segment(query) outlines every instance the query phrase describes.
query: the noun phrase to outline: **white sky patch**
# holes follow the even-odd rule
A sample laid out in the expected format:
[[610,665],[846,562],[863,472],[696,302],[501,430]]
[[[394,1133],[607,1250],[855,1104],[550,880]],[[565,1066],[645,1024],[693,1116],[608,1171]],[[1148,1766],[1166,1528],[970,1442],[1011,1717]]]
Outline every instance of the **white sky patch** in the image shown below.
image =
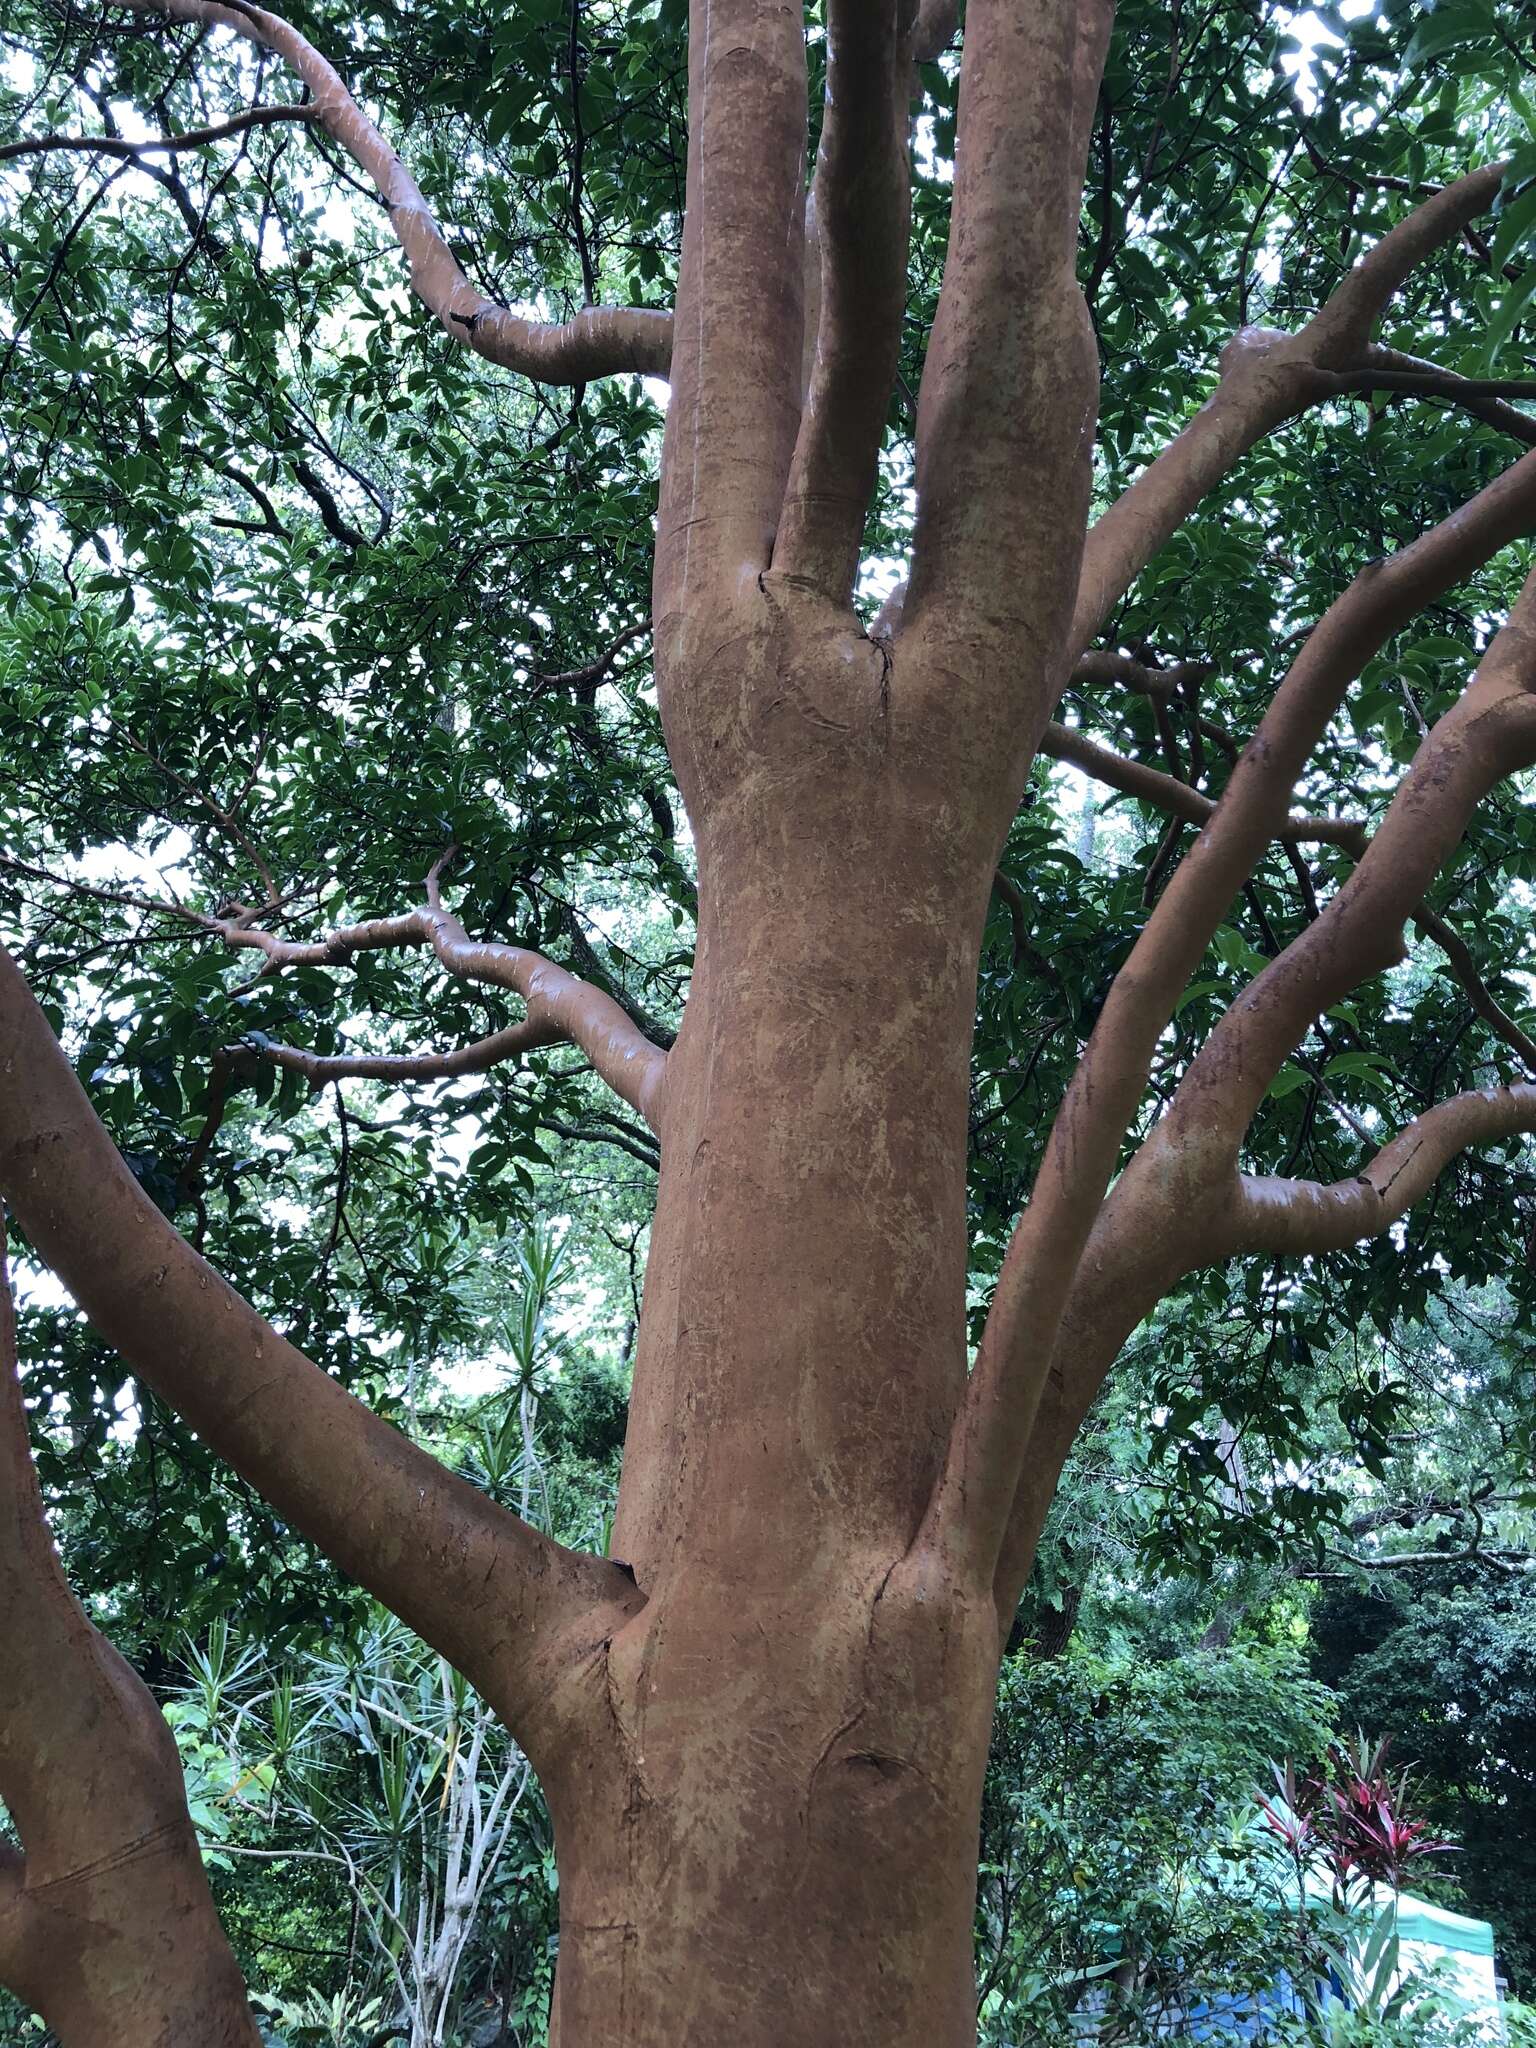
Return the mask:
[[[1285,10],[1277,10],[1279,19],[1301,46],[1297,51],[1284,55],[1281,60],[1284,70],[1296,80],[1298,96],[1305,111],[1311,113],[1316,107],[1319,96],[1316,83],[1317,52],[1323,48],[1342,48],[1345,41],[1310,8],[1287,16]],[[1348,21],[1364,20],[1376,12],[1376,0],[1343,0],[1338,12]]]
[[146,122],[135,103],[129,100],[118,99],[110,103],[112,115],[124,139],[135,142],[152,140],[161,133],[158,123]]
[[91,885],[105,888],[114,887],[164,896],[168,888],[179,895],[195,888],[195,879],[189,865],[195,848],[189,835],[181,828],[172,828],[152,855],[121,841],[86,849],[79,860],[70,864],[70,872]]

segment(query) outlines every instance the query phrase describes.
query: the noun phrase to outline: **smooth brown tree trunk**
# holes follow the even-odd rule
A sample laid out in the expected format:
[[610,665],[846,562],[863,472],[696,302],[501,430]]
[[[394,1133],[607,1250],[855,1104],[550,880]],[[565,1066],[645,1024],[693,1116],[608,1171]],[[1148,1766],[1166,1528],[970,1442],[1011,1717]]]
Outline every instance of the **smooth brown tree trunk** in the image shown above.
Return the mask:
[[595,2042],[693,2048],[722,2043],[961,2048],[976,2036],[971,1936],[981,1781],[994,1680],[991,1618],[956,1606],[941,1587],[881,1594],[879,1575],[853,1590],[835,1568],[770,1606],[701,1571],[617,1637],[606,1663],[610,1738],[548,1783],[559,1843],[562,1901],[556,2040],[562,2048]]
[[701,929],[695,981],[669,1069],[660,1180],[613,1551],[634,1568],[647,1605],[595,1657],[582,1694],[587,1724],[543,1770],[560,1844],[562,1927],[557,2003],[560,2044],[876,2044],[891,2048],[961,2048],[976,2036],[972,1938],[980,1796],[1000,1645],[995,1607],[933,1564],[908,1559],[965,1384],[965,1183],[969,1048],[979,944],[1010,764],[995,761],[958,802],[941,740],[880,650],[851,636],[834,662],[785,660],[780,680],[754,683],[741,761],[699,794]]

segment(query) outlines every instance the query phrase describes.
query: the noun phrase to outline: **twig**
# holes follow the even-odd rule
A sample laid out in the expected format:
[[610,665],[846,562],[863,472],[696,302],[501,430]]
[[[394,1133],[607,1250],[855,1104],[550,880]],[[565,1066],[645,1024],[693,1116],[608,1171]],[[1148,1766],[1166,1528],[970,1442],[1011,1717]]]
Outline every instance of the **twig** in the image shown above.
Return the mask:
[[182,151],[197,148],[256,128],[291,122],[310,123],[320,118],[320,109],[313,105],[256,108],[212,126],[182,133],[135,141],[115,136],[76,136],[57,133],[0,145],[0,161],[31,155],[68,151],[93,153],[129,161],[150,153]]

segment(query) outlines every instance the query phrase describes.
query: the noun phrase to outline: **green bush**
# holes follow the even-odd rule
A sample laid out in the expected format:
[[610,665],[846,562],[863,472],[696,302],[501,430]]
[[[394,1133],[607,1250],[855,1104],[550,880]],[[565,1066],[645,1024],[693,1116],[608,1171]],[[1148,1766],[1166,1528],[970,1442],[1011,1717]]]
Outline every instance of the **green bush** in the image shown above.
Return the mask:
[[1318,2020],[1281,2022],[1271,2037],[1277,2048],[1536,2048],[1536,2008],[1511,2002],[1501,2006],[1496,2022],[1486,2012],[1467,2009],[1454,1997],[1433,1989],[1392,2016],[1340,2008]]

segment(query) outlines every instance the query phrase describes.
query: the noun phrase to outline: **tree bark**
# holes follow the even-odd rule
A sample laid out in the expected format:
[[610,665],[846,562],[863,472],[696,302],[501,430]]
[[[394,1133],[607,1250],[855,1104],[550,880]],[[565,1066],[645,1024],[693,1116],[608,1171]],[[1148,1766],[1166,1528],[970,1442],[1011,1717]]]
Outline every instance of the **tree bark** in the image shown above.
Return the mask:
[[0,1843],[0,1980],[40,2011],[65,2048],[260,2048],[241,1976],[215,1913],[187,1806],[176,1743],[153,1697],[126,1661],[88,1620],[65,1579],[51,1540],[29,1448],[0,1215],[0,1791],[21,1838],[20,1854]]
[[561,1865],[561,1943],[555,2009],[558,2048],[599,2041],[625,2048],[714,2048],[714,2044],[967,2048],[976,2034],[971,1944],[981,1784],[995,1683],[995,1634],[988,1602],[968,1602],[947,1584],[892,1586],[873,1562],[857,1580],[830,1557],[826,1568],[767,1594],[734,1584],[721,1563],[675,1568],[641,1617],[613,1639],[593,1688],[609,1723],[607,1740],[546,1775]]
[[[850,627],[827,633],[771,584],[746,603],[720,672],[673,675],[664,703],[689,705],[690,809],[699,824],[701,931],[691,999],[669,1063],[658,1192],[613,1550],[633,1567],[647,1604],[592,1660],[591,1722],[544,1778],[560,1838],[562,1930],[557,2010],[562,2044],[965,2044],[975,2039],[971,1936],[981,1789],[999,1648],[989,1582],[970,1583],[914,1544],[965,1381],[965,1173],[969,1044],[980,943],[997,850],[1030,755],[1027,734],[1000,743],[989,774],[961,773],[952,704],[918,662],[883,653]],[[739,715],[708,723],[727,666]]]

